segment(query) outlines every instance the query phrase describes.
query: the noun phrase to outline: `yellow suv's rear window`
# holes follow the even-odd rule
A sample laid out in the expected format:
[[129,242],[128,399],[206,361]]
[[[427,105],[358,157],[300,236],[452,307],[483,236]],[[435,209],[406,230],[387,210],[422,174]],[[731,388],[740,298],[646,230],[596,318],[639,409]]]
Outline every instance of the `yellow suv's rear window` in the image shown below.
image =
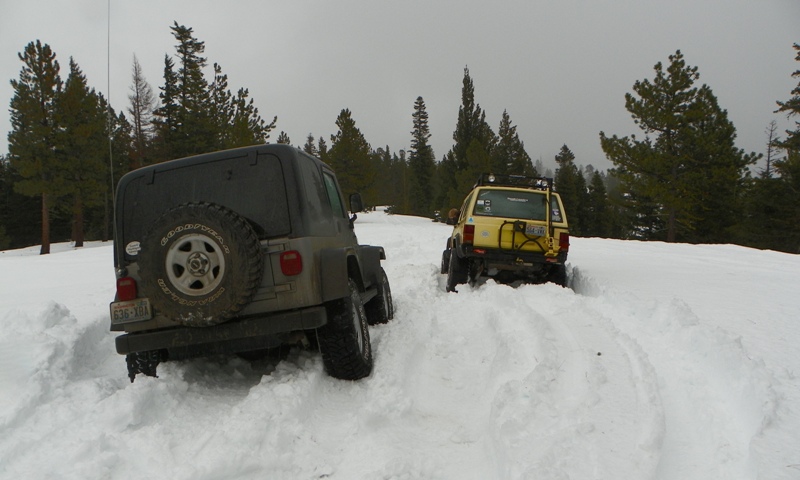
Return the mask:
[[491,189],[493,190],[482,190],[478,193],[473,214],[477,216],[486,216],[545,221],[546,217],[546,209],[547,199],[545,194],[533,192]]

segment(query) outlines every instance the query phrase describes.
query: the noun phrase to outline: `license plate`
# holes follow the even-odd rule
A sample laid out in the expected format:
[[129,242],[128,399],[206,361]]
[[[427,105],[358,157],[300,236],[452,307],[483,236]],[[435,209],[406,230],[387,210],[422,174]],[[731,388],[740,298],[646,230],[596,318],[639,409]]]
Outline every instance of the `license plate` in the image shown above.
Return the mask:
[[152,318],[150,303],[147,298],[142,298],[128,301],[116,302],[110,304],[110,312],[112,323],[118,324],[142,321]]
[[542,226],[531,225],[527,225],[526,228],[526,234],[536,236],[544,236],[546,231],[546,227]]

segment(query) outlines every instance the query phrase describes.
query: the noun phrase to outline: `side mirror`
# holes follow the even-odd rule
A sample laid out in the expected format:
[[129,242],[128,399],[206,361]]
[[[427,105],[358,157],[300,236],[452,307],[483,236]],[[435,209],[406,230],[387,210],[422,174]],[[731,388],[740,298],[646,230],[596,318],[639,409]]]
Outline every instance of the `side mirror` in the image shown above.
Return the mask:
[[363,203],[360,193],[354,193],[349,196],[350,210],[351,212],[355,213],[363,211]]
[[354,223],[357,218],[357,212],[363,211],[363,202],[361,197],[359,193],[354,193],[349,196],[350,210],[353,214],[349,220],[351,229],[354,228]]

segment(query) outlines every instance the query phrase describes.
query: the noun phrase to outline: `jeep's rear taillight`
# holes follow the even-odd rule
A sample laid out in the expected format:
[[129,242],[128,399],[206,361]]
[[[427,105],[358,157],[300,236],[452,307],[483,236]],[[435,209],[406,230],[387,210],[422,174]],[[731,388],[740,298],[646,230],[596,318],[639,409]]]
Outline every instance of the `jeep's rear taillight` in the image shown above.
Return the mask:
[[466,225],[464,226],[463,237],[463,243],[468,244],[472,244],[474,241],[474,236],[475,226],[473,225]]
[[561,252],[568,252],[570,243],[569,242],[569,233],[565,232],[561,232],[559,238],[559,247]]
[[135,299],[137,296],[137,287],[136,282],[133,278],[129,277],[123,277],[118,279],[117,280],[117,297],[118,301],[126,301]]
[[300,274],[303,268],[301,254],[297,251],[293,250],[291,251],[283,252],[280,256],[280,262],[281,272],[286,276],[292,276]]

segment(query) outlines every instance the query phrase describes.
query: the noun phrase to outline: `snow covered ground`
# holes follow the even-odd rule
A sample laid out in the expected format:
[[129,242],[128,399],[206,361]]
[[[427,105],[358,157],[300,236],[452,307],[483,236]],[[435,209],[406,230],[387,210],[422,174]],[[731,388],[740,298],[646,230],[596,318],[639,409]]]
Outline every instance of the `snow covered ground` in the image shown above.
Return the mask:
[[50,256],[37,256],[38,248],[0,252],[0,479],[640,479],[800,479],[800,256],[722,245],[689,245],[573,238],[569,266],[571,290],[551,285],[508,287],[491,282],[447,295],[438,262],[450,227],[424,219],[375,213],[360,215],[356,228],[361,242],[384,245],[397,314],[391,323],[370,328],[375,354],[375,372],[360,382],[341,382],[324,375],[320,354],[298,350],[278,364],[221,357],[160,365],[158,379],[141,377],[131,384],[108,327],[107,304],[113,297],[114,279],[110,244],[92,244],[80,250],[57,244]]

